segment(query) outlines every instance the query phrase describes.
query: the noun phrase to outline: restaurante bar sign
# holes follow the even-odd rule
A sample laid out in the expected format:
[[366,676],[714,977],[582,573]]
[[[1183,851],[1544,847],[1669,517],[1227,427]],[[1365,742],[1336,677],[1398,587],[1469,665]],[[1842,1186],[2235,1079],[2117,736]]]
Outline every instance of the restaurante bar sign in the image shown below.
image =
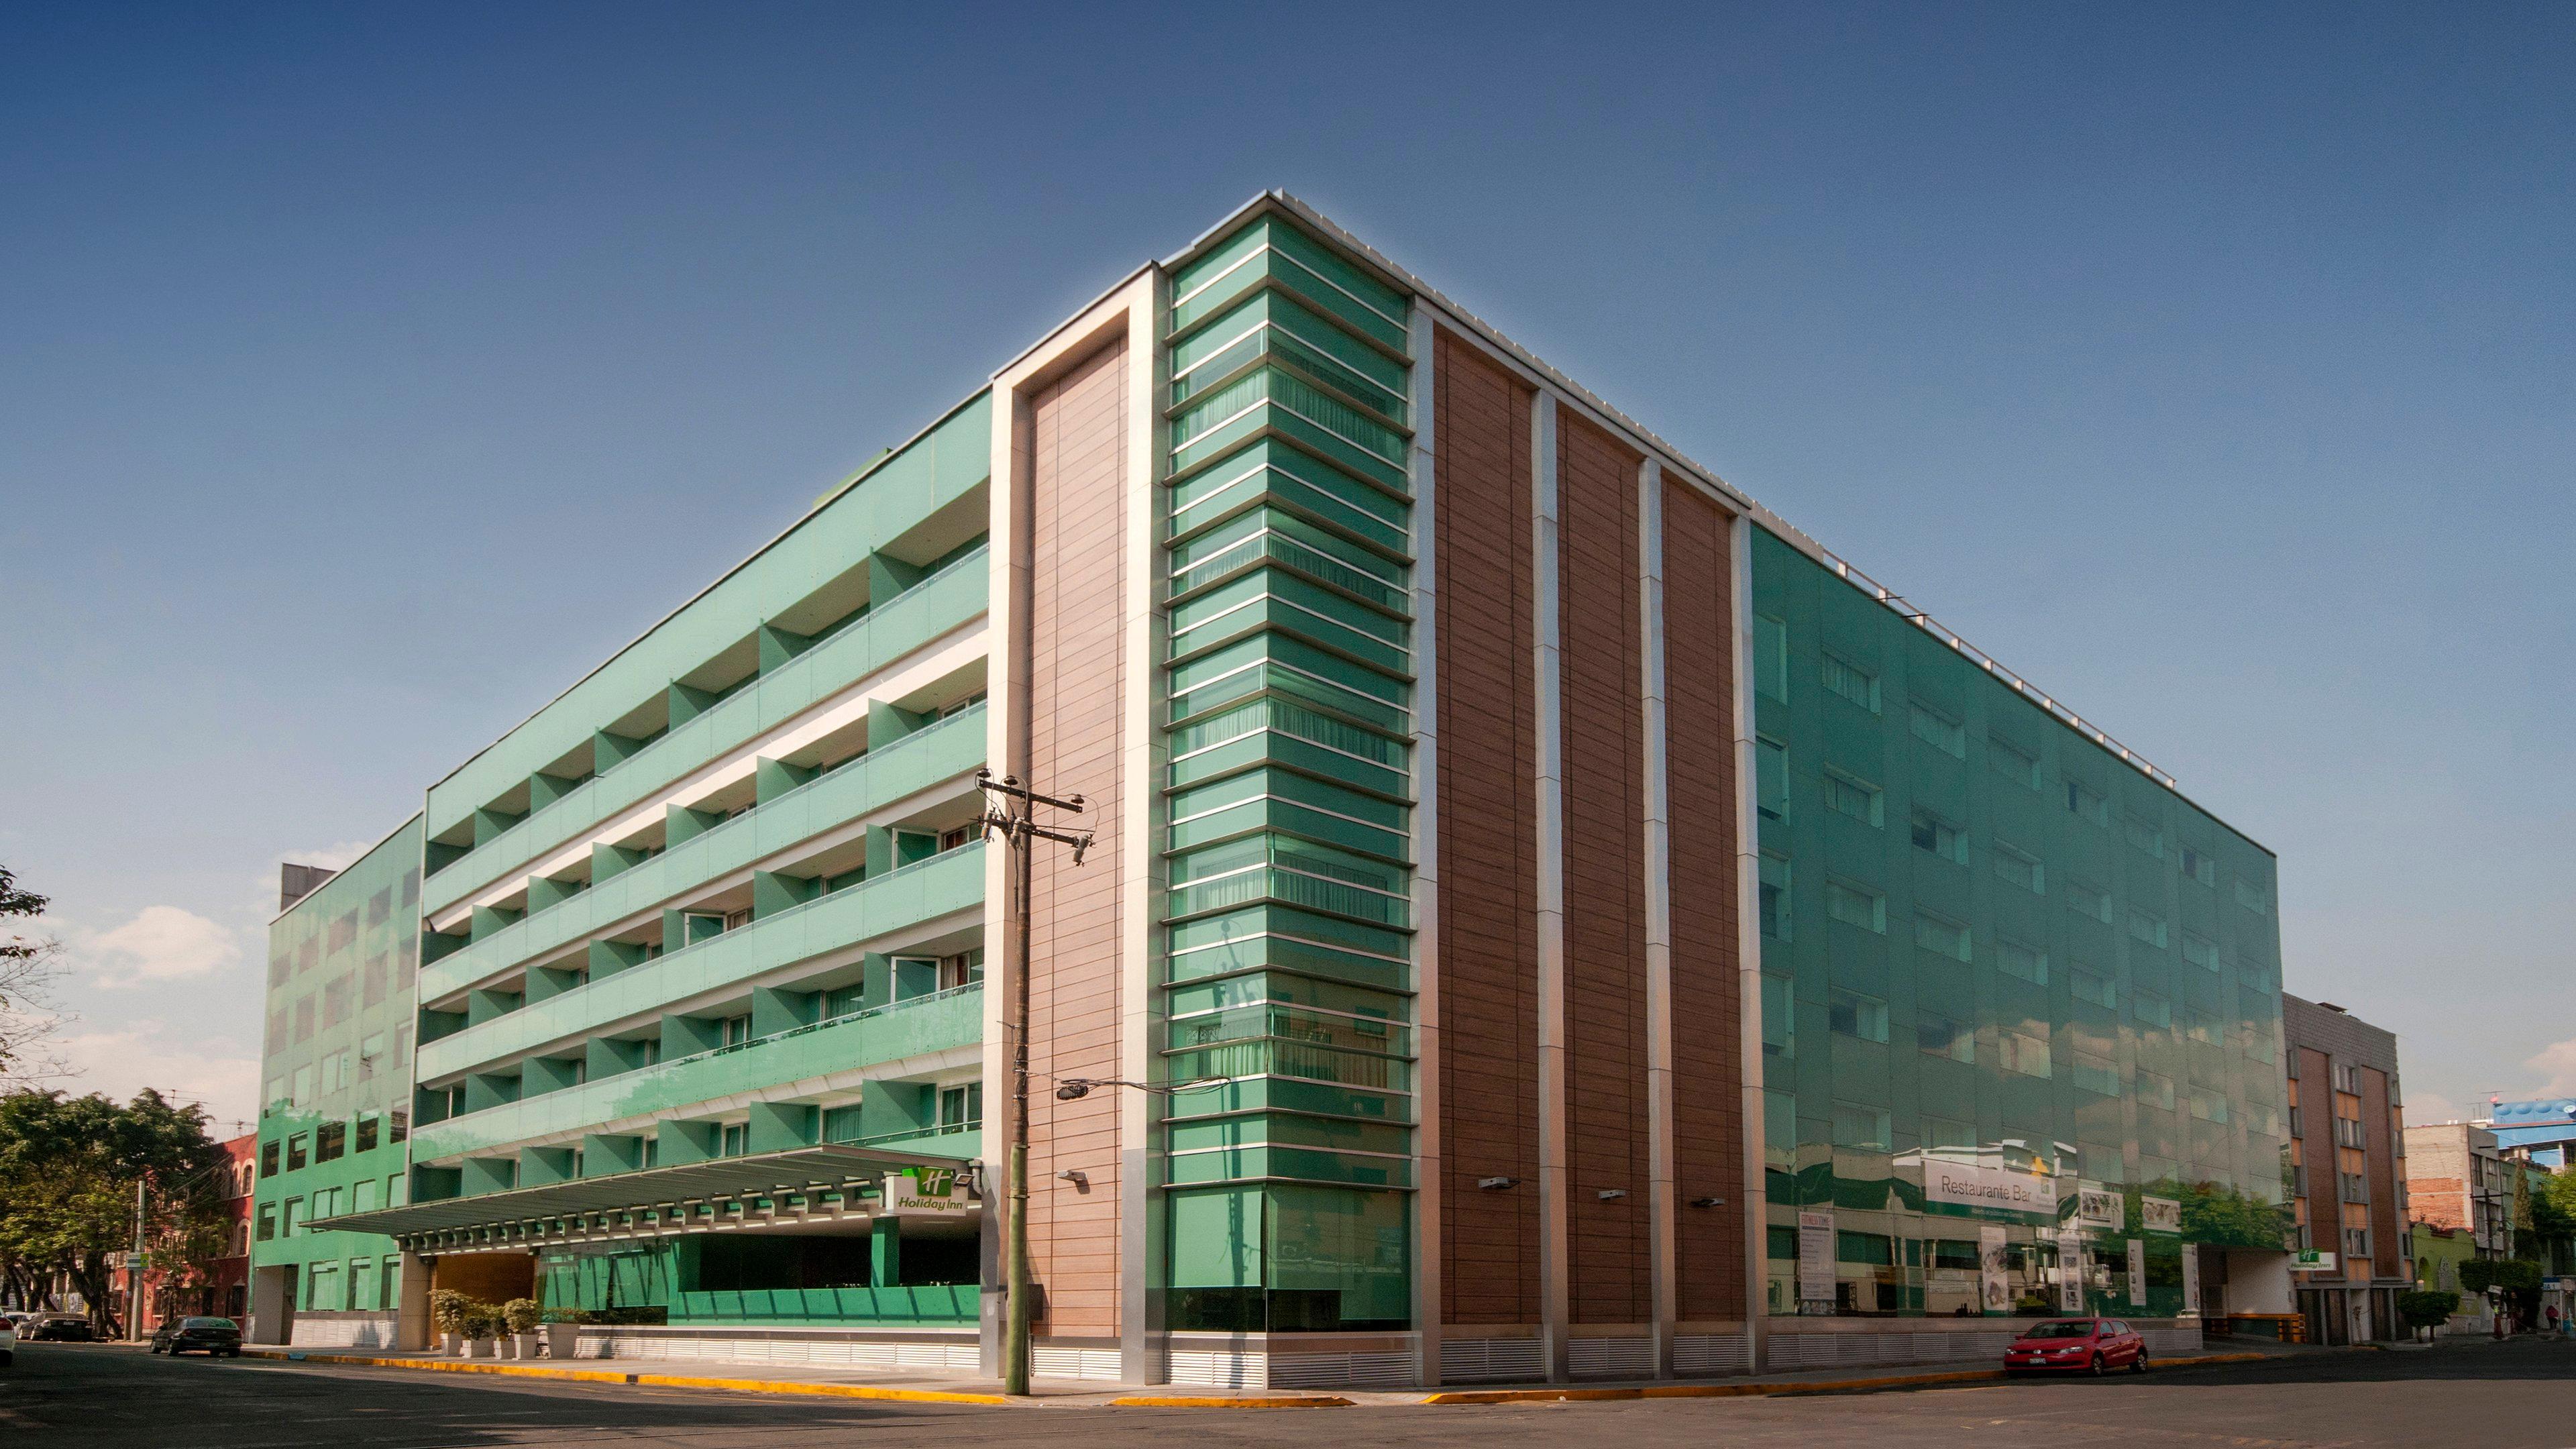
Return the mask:
[[1927,1156],[1923,1162],[1925,1200],[1929,1202],[2053,1215],[2057,1211],[2058,1194],[2055,1179],[1983,1164],[1945,1161]]

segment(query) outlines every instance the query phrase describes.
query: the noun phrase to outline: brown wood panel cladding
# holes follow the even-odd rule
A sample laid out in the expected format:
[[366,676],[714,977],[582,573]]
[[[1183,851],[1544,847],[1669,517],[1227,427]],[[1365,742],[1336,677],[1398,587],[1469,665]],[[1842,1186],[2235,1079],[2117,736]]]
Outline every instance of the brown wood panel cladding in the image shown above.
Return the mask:
[[[2401,1255],[2405,1247],[2405,1228],[2397,1215],[2398,1174],[2388,1075],[2377,1068],[2361,1067],[2360,1077],[2368,1190],[2371,1198],[2370,1217],[2373,1274],[2384,1279],[2404,1277]],[[2348,1272],[2348,1277],[2360,1278],[2361,1272]]]
[[2301,1106],[2300,1121],[2303,1131],[2295,1146],[2298,1163],[2306,1168],[2308,1224],[2313,1248],[2341,1252],[2341,1207],[2333,1133],[2333,1098],[2330,1061],[2325,1052],[2303,1047],[2295,1049],[2300,1067],[2295,1099]]
[[1644,769],[1638,516],[1638,455],[1580,417],[1559,410],[1558,455],[1567,980],[1568,1275],[1573,1323],[1639,1323],[1651,1316],[1644,870]]
[[[1734,1319],[1745,1313],[1743,1157],[1745,1138],[1741,1093],[1739,885],[1736,788],[1734,598],[1730,520],[1715,504],[1687,484],[1667,480],[1663,494],[1667,750],[1674,1035],[1677,1313],[1682,1320]],[[1725,1205],[1703,1210],[1687,1204],[1713,1196]]]
[[[1061,1076],[1118,1076],[1120,745],[1122,719],[1127,360],[1123,340],[1084,360],[1030,399],[1031,455],[1030,768],[1039,789],[1089,801],[1082,823],[1097,831],[1097,844],[1077,869],[1068,851],[1041,847],[1033,863],[1031,1014],[1032,1068],[1029,1227],[1034,1274],[1046,1289],[1046,1334],[1062,1336],[1115,1335],[1119,1327],[1117,1094],[1061,1103],[1042,1086]],[[1087,1176],[1085,1188],[1059,1179],[1069,1169]]]
[[[1535,1324],[1538,1319],[1535,744],[1530,392],[1474,347],[1443,330],[1434,344],[1436,544],[1440,598],[1437,616],[1439,935],[1443,1189],[1441,1196],[1442,1319],[1451,1324]],[[1479,1191],[1479,1178],[1520,1178],[1510,1191]]]

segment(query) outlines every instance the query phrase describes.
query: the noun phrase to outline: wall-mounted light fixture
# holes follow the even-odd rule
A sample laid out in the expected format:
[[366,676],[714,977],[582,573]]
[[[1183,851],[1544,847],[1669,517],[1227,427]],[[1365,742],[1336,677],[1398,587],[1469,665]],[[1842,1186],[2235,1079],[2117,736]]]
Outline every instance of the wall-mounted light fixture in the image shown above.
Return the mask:
[[1494,1176],[1479,1179],[1477,1185],[1481,1190],[1492,1191],[1506,1190],[1519,1185],[1520,1179],[1507,1176]]
[[1059,1179],[1072,1183],[1079,1189],[1087,1189],[1089,1184],[1086,1174],[1079,1170],[1066,1170],[1057,1175]]
[[1703,1197],[1691,1200],[1691,1207],[1707,1209],[1725,1205],[1725,1199],[1718,1197]]
[[1601,1189],[1597,1194],[1598,1199],[1606,1202],[1625,1198],[1628,1194],[1625,1189]]

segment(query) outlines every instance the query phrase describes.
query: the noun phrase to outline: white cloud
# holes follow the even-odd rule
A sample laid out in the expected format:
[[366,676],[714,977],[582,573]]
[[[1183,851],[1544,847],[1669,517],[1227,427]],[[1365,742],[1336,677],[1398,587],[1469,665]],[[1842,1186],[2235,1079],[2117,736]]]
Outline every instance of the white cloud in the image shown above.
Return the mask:
[[[360,858],[377,842],[371,841],[345,841],[316,849],[286,851],[279,857],[281,862],[315,866],[336,870],[344,869]],[[272,874],[271,881],[274,886],[275,878]]]
[[211,1120],[209,1132],[223,1138],[249,1129],[234,1123],[255,1121],[259,1065],[256,1056],[232,1055],[240,1049],[229,1039],[188,1040],[159,1020],[141,1020],[124,1029],[83,1032],[62,1038],[53,1046],[69,1072],[67,1078],[46,1083],[76,1094],[97,1091],[121,1102],[150,1086],[181,1102],[201,1102]]
[[2529,1070],[2543,1075],[2544,1079],[2530,1094],[2535,1097],[2576,1094],[2576,1037],[2549,1045],[2526,1060],[2524,1066]]
[[208,918],[175,906],[157,905],[146,907],[124,924],[99,933],[68,927],[63,932],[77,958],[89,967],[92,983],[105,987],[128,987],[209,975],[237,963],[244,954],[232,930]]

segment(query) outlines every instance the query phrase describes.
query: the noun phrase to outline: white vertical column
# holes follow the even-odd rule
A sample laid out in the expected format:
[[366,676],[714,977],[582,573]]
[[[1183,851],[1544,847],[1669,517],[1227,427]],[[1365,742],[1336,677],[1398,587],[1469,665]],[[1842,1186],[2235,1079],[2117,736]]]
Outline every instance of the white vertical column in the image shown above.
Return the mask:
[[1738,859],[1739,1052],[1744,1151],[1743,1186],[1745,1317],[1750,1372],[1761,1373],[1767,1368],[1765,1138],[1759,914],[1759,845],[1756,799],[1758,790],[1751,575],[1751,523],[1738,513],[1730,527],[1734,680],[1735,806]]
[[1440,1383],[1444,1297],[1442,1215],[1443,1192],[1439,892],[1438,728],[1436,418],[1434,404],[1434,325],[1425,307],[1415,305],[1411,320],[1413,444],[1407,459],[1412,488],[1414,719],[1412,783],[1416,804],[1412,815],[1415,1019],[1415,1151],[1413,1321],[1417,1330],[1417,1383]]
[[[1121,820],[1118,1074],[1129,1082],[1151,1082],[1159,1073],[1164,1011],[1159,986],[1164,828],[1160,809],[1168,752],[1161,711],[1165,638],[1161,404],[1167,392],[1167,355],[1158,342],[1169,278],[1153,267],[1126,291],[1127,366],[1124,558],[1123,697],[1120,715]],[[1165,1251],[1156,1138],[1162,1103],[1154,1093],[1129,1089],[1118,1093],[1121,1373],[1130,1382],[1157,1384],[1168,1381],[1168,1342],[1156,1288]]]
[[1664,536],[1661,470],[1650,457],[1639,467],[1639,556],[1644,810],[1643,837],[1646,974],[1649,1257],[1655,1376],[1673,1376],[1677,1311],[1673,1008],[1667,700],[1665,679]]
[[[997,377],[991,389],[988,711],[987,763],[994,774],[1027,776],[1029,755],[1030,613],[1033,597],[1031,549],[1034,441],[1030,411],[1018,387],[1008,377]],[[990,1141],[1003,1141],[1012,1102],[1011,1058],[1014,1036],[1025,1024],[1009,1021],[1004,1007],[1016,1000],[1016,981],[1027,964],[1018,958],[1009,926],[1014,888],[1010,850],[996,846],[985,850],[984,937],[987,949],[987,988],[983,995],[983,1090]],[[1006,1250],[997,1229],[1010,1189],[1007,1153],[985,1152],[985,1249],[994,1258]],[[1000,1377],[1006,1294],[997,1290],[979,1294],[979,1360],[986,1377]],[[1008,1264],[993,1261],[984,1280],[988,1284],[1006,1281]]]
[[1569,1378],[1570,1301],[1567,1013],[1561,643],[1561,584],[1555,395],[1542,389],[1534,399],[1531,419],[1534,504],[1533,573],[1534,586],[1537,874],[1537,1049],[1541,1340],[1550,1382]]

